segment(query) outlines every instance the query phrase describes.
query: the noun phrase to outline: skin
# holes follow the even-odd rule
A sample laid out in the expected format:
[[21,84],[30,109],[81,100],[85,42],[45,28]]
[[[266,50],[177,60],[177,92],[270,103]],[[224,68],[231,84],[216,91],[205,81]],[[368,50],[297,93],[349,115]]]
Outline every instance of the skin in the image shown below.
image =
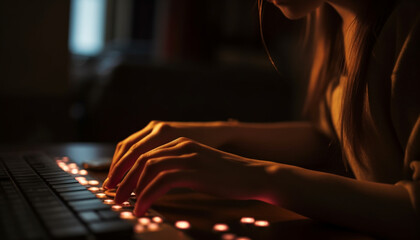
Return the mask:
[[[398,185],[362,181],[329,173],[311,170],[306,168],[322,163],[327,164],[326,152],[328,143],[312,124],[304,122],[294,123],[258,124],[230,122],[192,123],[163,122],[152,121],[148,126],[119,143],[116,149],[108,177],[104,184],[105,188],[114,188],[119,184],[115,200],[119,204],[128,199],[132,191],[136,192],[137,200],[134,212],[137,216],[143,215],[153,202],[172,188],[188,188],[207,193],[234,199],[254,199],[290,209],[308,217],[388,238],[409,238],[416,239],[420,237],[417,225],[419,220],[406,189]],[[294,19],[307,15],[326,1],[320,0],[289,0],[287,4],[281,1],[271,0],[289,18]],[[359,11],[363,10],[363,5],[356,0],[332,0],[327,3],[334,7],[343,19],[343,32],[346,36],[352,34],[348,27]],[[227,146],[234,150],[235,154],[220,150]],[[349,36],[344,45],[350,43]]]

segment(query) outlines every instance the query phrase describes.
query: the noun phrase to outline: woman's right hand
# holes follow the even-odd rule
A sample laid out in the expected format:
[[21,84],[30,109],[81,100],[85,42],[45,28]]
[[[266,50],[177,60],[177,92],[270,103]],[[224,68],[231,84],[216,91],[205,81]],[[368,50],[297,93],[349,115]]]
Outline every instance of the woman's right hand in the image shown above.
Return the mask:
[[[140,155],[180,137],[186,137],[203,143],[210,146],[215,147],[222,145],[223,138],[221,134],[224,131],[215,131],[216,129],[220,129],[224,122],[173,122],[151,121],[146,127],[130,136],[124,140],[118,143],[114,154],[108,176],[110,176],[115,172],[123,172],[122,177],[131,168]],[[111,181],[107,178],[103,185],[106,188],[115,188],[116,186],[122,179],[112,179]]]

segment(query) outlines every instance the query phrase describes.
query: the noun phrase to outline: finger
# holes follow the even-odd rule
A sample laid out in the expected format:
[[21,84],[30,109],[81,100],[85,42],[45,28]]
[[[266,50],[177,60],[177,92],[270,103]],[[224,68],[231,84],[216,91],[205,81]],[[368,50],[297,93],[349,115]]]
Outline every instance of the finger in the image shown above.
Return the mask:
[[139,195],[143,191],[145,187],[149,185],[151,181],[156,178],[159,173],[165,171],[178,169],[179,170],[184,170],[188,169],[192,170],[193,166],[192,162],[195,161],[196,153],[192,153],[179,156],[169,156],[151,159],[150,159],[144,164],[144,168],[141,172],[137,182],[137,186],[135,190],[136,195]]
[[165,171],[159,173],[157,177],[149,184],[139,196],[135,205],[134,214],[137,216],[141,216],[145,213],[152,203],[171,189],[183,187],[184,188],[196,188],[197,184],[195,180],[195,172],[192,170],[171,170]]
[[186,160],[190,161],[190,159],[194,154],[182,155],[186,150],[183,144],[178,141],[173,141],[169,143],[148,152],[140,156],[134,165],[127,174],[124,179],[119,186],[116,196],[116,203],[122,202],[129,198],[132,191],[136,185],[138,181],[139,177],[143,173],[145,166],[156,165],[151,163],[159,163],[157,167],[149,168],[155,171],[161,171],[176,168],[183,168],[188,165]]
[[105,187],[109,188],[113,188],[120,182],[122,178],[125,174],[133,165],[139,156],[144,153],[150,150],[152,145],[158,137],[154,134],[150,134],[138,142],[130,147],[130,149],[115,163],[113,168],[109,172],[108,176],[108,180]]
[[134,143],[138,142],[145,137],[151,133],[151,129],[144,129],[132,135],[125,140],[119,144],[118,144],[112,160],[112,162],[109,173],[110,172],[111,172],[116,164],[118,163],[122,156],[124,156],[129,149],[131,148]]

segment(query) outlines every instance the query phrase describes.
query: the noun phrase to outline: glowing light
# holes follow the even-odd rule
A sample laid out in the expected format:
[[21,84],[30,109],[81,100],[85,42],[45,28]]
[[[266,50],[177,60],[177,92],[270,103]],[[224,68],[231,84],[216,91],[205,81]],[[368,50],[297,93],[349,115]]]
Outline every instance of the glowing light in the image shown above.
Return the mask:
[[105,199],[104,202],[105,204],[110,205],[114,204],[115,203],[114,200],[110,199]]
[[250,224],[254,223],[255,221],[255,219],[251,217],[242,217],[240,221],[241,223]]
[[134,231],[136,233],[141,233],[145,231],[145,227],[143,225],[139,224],[137,224],[136,226],[135,224]]
[[87,175],[88,173],[88,171],[83,169],[79,171],[79,174],[82,175]]
[[80,181],[78,182],[82,181],[86,181],[86,178],[84,177],[75,177],[75,180]]
[[138,223],[143,225],[147,225],[151,222],[149,218],[143,217],[142,217],[138,219]]
[[122,206],[127,207],[131,206],[130,202],[126,201],[122,203]]
[[76,169],[71,169],[70,173],[71,171],[71,174],[78,174],[78,170]]
[[77,169],[78,167],[76,163],[69,163],[67,166],[72,169]]
[[97,198],[101,198],[102,199],[107,197],[106,194],[102,193],[97,193],[96,196]]
[[254,225],[260,227],[268,227],[270,225],[268,221],[264,220],[257,220],[259,221],[255,221]]
[[155,231],[159,229],[159,225],[155,223],[150,223],[147,227],[149,231]]
[[161,218],[162,217],[156,216],[152,218],[152,221],[156,223],[162,223],[163,221],[163,219]]
[[222,224],[218,223],[220,224],[216,224],[213,226],[213,230],[218,232],[222,232],[230,230],[229,229],[228,225],[224,224]]
[[122,208],[122,206],[120,205],[113,205],[112,208],[112,210],[116,211],[120,211]]
[[234,240],[236,236],[235,234],[230,233],[226,233],[222,235],[221,238],[223,240]]
[[246,237],[240,237],[236,238],[236,240],[252,240],[250,238]]
[[125,211],[120,213],[120,218],[125,219],[130,219],[128,220],[135,219],[135,217],[132,212]]
[[175,222],[175,227],[179,229],[186,230],[184,229],[189,229],[190,227],[190,223],[187,221],[181,220],[183,221],[179,221]]
[[94,186],[99,185],[99,182],[96,180],[92,180],[88,181],[89,185],[93,185]]
[[89,187],[88,190],[95,193],[96,192],[100,191],[101,190],[97,187]]
[[80,184],[83,185],[88,185],[88,181],[84,180],[83,181],[79,181]]

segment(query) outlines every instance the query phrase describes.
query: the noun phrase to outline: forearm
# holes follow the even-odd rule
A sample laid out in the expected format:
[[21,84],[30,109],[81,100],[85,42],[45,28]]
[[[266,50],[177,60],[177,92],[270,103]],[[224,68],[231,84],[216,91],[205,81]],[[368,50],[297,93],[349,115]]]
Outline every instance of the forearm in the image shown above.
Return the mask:
[[316,130],[314,126],[308,122],[292,122],[270,123],[231,123],[227,122],[224,125],[220,134],[224,136],[225,141],[221,147],[224,150],[248,157],[273,161],[277,161],[283,163],[307,167],[321,164],[326,158],[329,140]]
[[[392,238],[400,238],[406,236],[412,238],[419,237],[419,232],[418,228],[419,220],[412,205],[407,191],[402,187],[389,184],[385,184],[362,181],[326,173],[313,171],[292,166],[282,165],[277,168],[271,167],[268,172],[270,188],[267,192],[267,197],[261,200],[268,199],[273,204],[282,206],[314,219],[327,222],[361,231],[375,234],[383,237]],[[269,192],[276,194],[270,196]]]

